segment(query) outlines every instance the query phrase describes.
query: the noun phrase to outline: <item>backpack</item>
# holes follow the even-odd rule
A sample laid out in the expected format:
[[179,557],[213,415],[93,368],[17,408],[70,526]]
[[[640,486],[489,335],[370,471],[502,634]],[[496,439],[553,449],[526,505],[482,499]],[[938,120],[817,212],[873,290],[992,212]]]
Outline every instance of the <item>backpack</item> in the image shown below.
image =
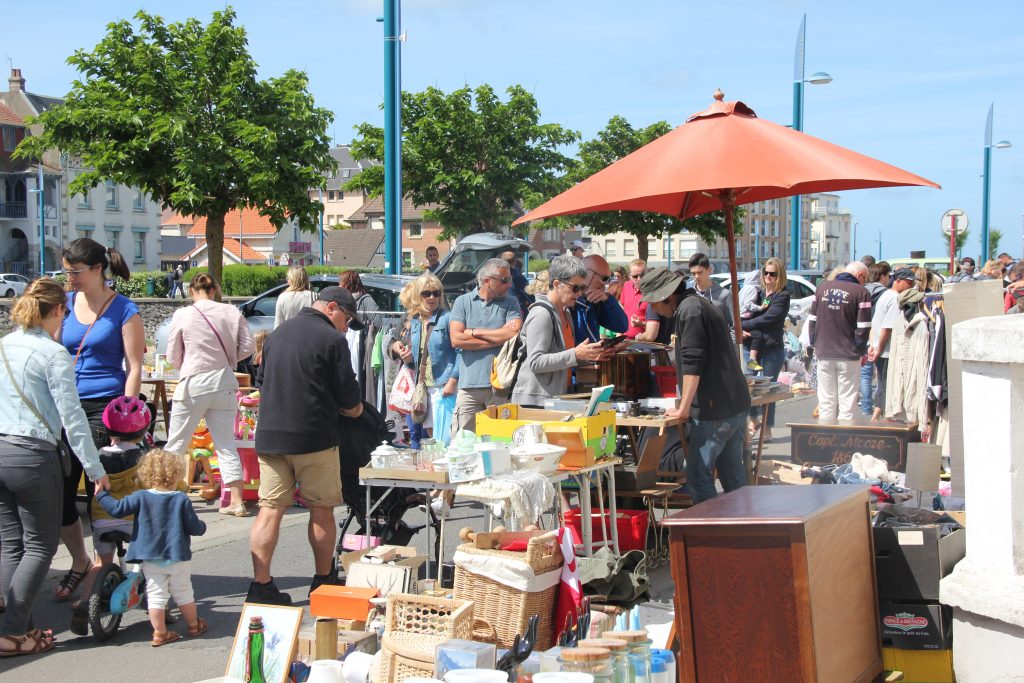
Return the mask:
[[[505,342],[498,354],[492,361],[492,368],[490,381],[492,388],[498,391],[507,391],[511,393],[517,380],[520,368],[525,357],[525,345],[522,340],[522,335],[525,328],[525,318],[524,324],[519,334]],[[537,302],[529,306],[528,310],[538,306],[546,309],[552,319],[553,331],[557,333],[560,327],[554,307]]]

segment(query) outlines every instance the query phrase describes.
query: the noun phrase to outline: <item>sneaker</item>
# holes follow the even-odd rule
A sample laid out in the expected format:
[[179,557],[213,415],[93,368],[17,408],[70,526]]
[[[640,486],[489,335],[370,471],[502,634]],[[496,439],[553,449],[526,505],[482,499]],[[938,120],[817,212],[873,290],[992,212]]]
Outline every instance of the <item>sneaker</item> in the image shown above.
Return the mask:
[[268,583],[262,584],[254,581],[250,583],[245,602],[289,606],[293,603],[290,596],[280,591],[272,579]]
[[754,359],[750,359],[747,364],[748,369],[754,372],[759,372],[763,370],[763,366],[762,366]]
[[344,585],[344,581],[338,577],[336,571],[331,571],[333,572],[324,575],[314,574],[309,591],[310,594],[322,585]]
[[218,509],[219,513],[224,515],[240,517],[247,517],[249,514],[244,504],[240,504],[236,506],[226,506]]

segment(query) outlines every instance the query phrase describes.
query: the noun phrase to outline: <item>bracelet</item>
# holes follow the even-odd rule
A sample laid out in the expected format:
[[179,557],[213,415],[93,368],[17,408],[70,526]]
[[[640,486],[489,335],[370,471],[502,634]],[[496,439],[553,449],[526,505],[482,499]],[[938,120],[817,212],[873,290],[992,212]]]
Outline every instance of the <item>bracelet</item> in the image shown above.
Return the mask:
[[474,328],[469,331],[470,332],[470,336],[475,339],[477,338],[475,332],[475,328]]

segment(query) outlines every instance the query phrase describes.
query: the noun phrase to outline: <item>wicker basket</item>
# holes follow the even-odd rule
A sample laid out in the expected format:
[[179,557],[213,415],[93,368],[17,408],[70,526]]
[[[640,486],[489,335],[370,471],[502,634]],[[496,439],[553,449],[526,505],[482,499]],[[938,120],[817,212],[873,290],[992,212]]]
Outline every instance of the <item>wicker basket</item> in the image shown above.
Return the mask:
[[[486,622],[496,634],[495,644],[501,648],[511,648],[515,636],[525,631],[532,615],[540,616],[535,650],[548,650],[553,644],[554,635],[553,614],[558,584],[534,593],[527,593],[494,580],[471,572],[456,563],[454,589],[454,598],[475,601],[474,615],[477,622]],[[463,553],[488,555],[525,563],[532,568],[536,576],[560,570],[563,560],[557,540],[557,531],[552,531],[528,540],[527,550],[523,552],[479,549],[470,544],[460,545],[458,550]]]
[[388,598],[381,657],[381,680],[387,683],[398,683],[411,676],[433,676],[436,645],[450,639],[472,639],[474,606],[472,602],[456,599],[448,599],[426,596],[391,593]]

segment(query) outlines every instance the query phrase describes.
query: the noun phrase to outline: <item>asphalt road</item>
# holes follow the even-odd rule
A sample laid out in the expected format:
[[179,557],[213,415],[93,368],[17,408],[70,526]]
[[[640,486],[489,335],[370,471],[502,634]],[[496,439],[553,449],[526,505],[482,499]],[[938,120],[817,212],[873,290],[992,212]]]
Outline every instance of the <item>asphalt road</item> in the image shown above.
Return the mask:
[[[193,540],[193,582],[200,615],[209,620],[210,630],[198,639],[185,639],[157,649],[150,646],[151,631],[146,614],[136,609],[125,616],[116,638],[100,644],[91,637],[76,637],[68,631],[69,604],[54,602],[51,596],[56,583],[71,563],[62,547],[35,606],[36,625],[53,629],[59,640],[55,651],[39,656],[0,659],[0,679],[29,683],[37,681],[72,681],[79,683],[141,680],[147,683],[198,681],[223,675],[238,619],[251,576],[248,536],[253,517],[239,519],[217,514],[215,508],[199,503],[195,508],[208,525],[207,535]],[[291,595],[296,606],[308,606],[307,592],[313,567],[305,533],[307,514],[295,507],[286,515],[272,569],[279,586]],[[779,406],[773,443],[765,445],[764,458],[789,459],[789,437],[785,422],[808,417],[815,404],[813,397],[801,397]],[[644,624],[666,622],[674,589],[667,563],[651,570],[652,604],[640,613]],[[447,527],[446,558],[453,554],[459,528],[466,525],[479,529],[486,525],[481,508],[471,504],[458,504]],[[413,508],[405,517],[410,526],[423,524],[423,513]],[[426,536],[421,530],[412,540],[422,554],[426,550]],[[184,634],[185,626],[180,622],[175,628]],[[338,508],[337,517],[341,519],[345,508]],[[307,614],[304,626],[312,624]]]

